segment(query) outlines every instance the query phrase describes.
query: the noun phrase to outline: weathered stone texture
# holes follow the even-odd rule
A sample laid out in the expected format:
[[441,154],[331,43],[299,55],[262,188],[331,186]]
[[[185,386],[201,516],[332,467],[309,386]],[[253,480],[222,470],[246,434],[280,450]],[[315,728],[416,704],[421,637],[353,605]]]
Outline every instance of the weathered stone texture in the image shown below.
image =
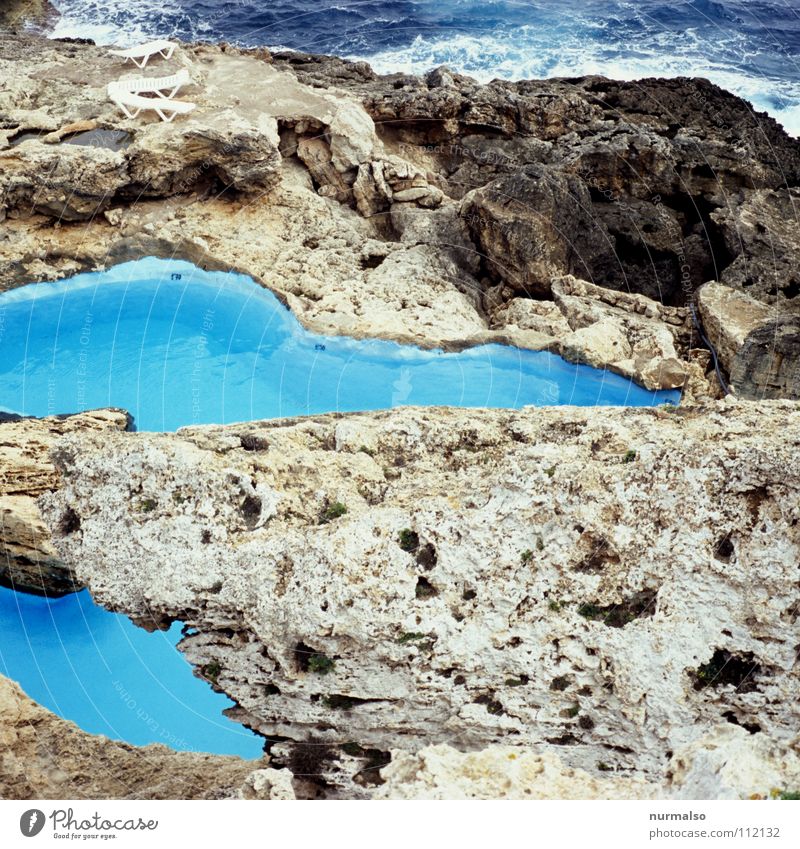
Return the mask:
[[[219,663],[218,685],[238,702],[237,716],[269,736],[382,751],[444,743],[469,750],[500,743],[557,752],[567,765],[595,773],[600,762],[650,781],[663,782],[669,757],[725,721],[742,725],[780,751],[794,745],[797,723],[796,608],[800,535],[800,413],[792,402],[748,403],[726,401],[703,408],[639,410],[548,408],[515,412],[418,409],[184,430],[175,435],[120,434],[65,437],[57,456],[65,486],[40,500],[60,554],[102,603],[152,625],[178,618],[199,630],[181,644],[192,664]],[[67,509],[81,517],[79,530],[61,527]],[[141,497],[158,502],[148,513],[138,508]]]

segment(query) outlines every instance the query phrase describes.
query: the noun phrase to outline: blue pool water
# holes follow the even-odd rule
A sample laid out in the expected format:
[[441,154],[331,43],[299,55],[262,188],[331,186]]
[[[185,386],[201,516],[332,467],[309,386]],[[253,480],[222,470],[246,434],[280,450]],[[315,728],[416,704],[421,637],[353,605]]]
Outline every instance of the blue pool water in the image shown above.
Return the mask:
[[178,750],[211,752],[255,758],[262,754],[263,740],[221,714],[232,702],[192,675],[191,668],[175,648],[182,631],[177,622],[166,632],[149,633],[133,625],[126,617],[111,613],[94,604],[87,590],[58,599],[46,599],[0,587],[0,673],[19,682],[29,696],[59,715],[75,721],[83,730],[138,745],[158,742]]
[[[71,413],[104,406],[120,406],[132,413],[139,429],[166,431],[194,423],[218,423],[312,413],[385,408],[403,404],[515,407],[531,404],[610,404],[649,405],[679,400],[679,392],[649,392],[618,376],[571,363],[552,355],[490,344],[452,355],[385,342],[323,337],[305,331],[276,297],[242,275],[204,272],[188,263],[151,258],[63,281],[30,286],[0,294],[0,408],[28,415]],[[161,742],[176,748],[258,757],[262,741],[220,715],[230,702],[195,677],[176,649],[181,626],[150,634],[94,604],[87,591],[53,601],[0,588],[0,671],[21,683],[28,695],[86,730],[137,744]]]
[[677,391],[651,392],[611,373],[569,363],[554,355],[491,344],[456,353],[429,351],[385,341],[318,336],[305,330],[275,296],[242,275],[204,272],[186,262],[148,259],[72,279],[20,288],[0,296],[1,351],[0,407],[27,415],[62,414],[106,406],[122,407],[132,414],[139,430],[170,431],[187,424],[220,423],[337,411],[370,410],[410,404],[517,408],[526,405],[652,405],[680,399]]

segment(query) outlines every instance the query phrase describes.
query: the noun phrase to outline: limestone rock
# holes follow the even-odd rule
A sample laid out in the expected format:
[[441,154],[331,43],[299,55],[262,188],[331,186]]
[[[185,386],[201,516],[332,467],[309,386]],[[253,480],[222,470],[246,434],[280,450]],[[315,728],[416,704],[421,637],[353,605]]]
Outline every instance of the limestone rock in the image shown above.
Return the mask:
[[775,747],[760,735],[753,735],[737,725],[722,724],[674,754],[670,760],[667,781],[662,785],[616,774],[607,767],[597,775],[567,767],[559,757],[549,752],[540,754],[523,747],[495,745],[476,752],[461,752],[445,744],[426,747],[413,754],[393,750],[391,763],[380,771],[384,781],[375,794],[378,799],[727,799],[769,798],[774,792],[800,786],[800,759],[794,751]]
[[59,13],[48,0],[4,0],[3,6],[0,10],[0,27],[19,28],[32,24],[39,27],[43,27],[51,23],[57,18]]
[[720,283],[709,282],[697,291],[697,305],[705,332],[715,349],[724,368],[730,372],[745,341],[751,332],[775,316],[775,309],[751,297],[743,292]]
[[[771,277],[769,240],[780,239],[782,248],[791,242],[791,225],[796,218],[786,186],[796,185],[800,174],[800,144],[786,135],[773,119],[703,79],[650,79],[627,83],[592,76],[581,79],[490,83],[484,86],[465,76],[449,74],[448,85],[439,85],[437,77],[417,78],[406,75],[364,76],[333,58],[282,55],[277,59],[311,85],[324,85],[325,72],[336,74],[338,83],[360,97],[379,127],[392,127],[383,144],[396,143],[403,156],[443,172],[446,193],[455,198],[504,177],[512,179],[520,169],[537,162],[557,175],[567,172],[584,181],[592,196],[591,211],[598,229],[607,230],[611,238],[594,258],[590,275],[582,268],[574,273],[613,289],[634,290],[670,305],[682,305],[699,285],[724,273],[728,264],[742,265],[750,279]],[[725,223],[720,216],[736,215],[739,192],[780,193],[785,224],[764,222],[774,236],[759,236],[756,226],[745,225],[744,242],[738,241],[736,220]],[[793,278],[790,261],[780,258],[775,261]],[[752,254],[748,242],[763,245]]]
[[293,784],[293,777],[289,771],[285,769],[264,768],[253,771],[247,778],[241,793],[244,799],[279,800],[294,800],[296,797]]
[[[699,284],[716,277],[759,294],[777,287],[786,312],[794,312],[792,191],[783,186],[800,180],[800,143],[738,99],[701,80],[648,80],[624,84],[597,78],[481,84],[445,70],[425,77],[375,75],[366,65],[329,57],[281,53],[276,58],[230,46],[180,45],[174,57],[197,83],[185,93],[200,104],[197,111],[166,126],[150,116],[127,122],[107,99],[104,84],[122,71],[105,49],[18,35],[0,38],[0,215],[0,290],[32,281],[66,276],[148,254],[188,259],[207,268],[241,271],[275,292],[309,329],[455,348],[492,341],[558,351],[653,386],[674,386],[689,369],[685,306]],[[534,321],[529,307],[504,305],[528,295],[554,303],[552,280],[571,273],[623,298],[596,297],[613,311],[583,305],[583,318],[567,330],[559,320]],[[128,132],[130,145],[117,151],[66,143],[67,134],[81,127]],[[650,297],[646,309],[628,294]]]
[[370,218],[388,209],[391,203],[392,192],[384,177],[382,163],[376,162],[360,166],[353,190],[359,212],[366,218]]
[[297,145],[297,155],[309,169],[315,181],[320,187],[319,192],[328,197],[332,197],[341,202],[346,202],[351,194],[351,188],[338,170],[334,167],[330,146],[321,138],[302,138]]
[[[390,214],[390,222],[393,230],[403,245],[428,245],[436,248],[439,254],[447,257],[448,263],[464,272],[462,276],[465,284],[469,286],[477,309],[480,313],[481,299],[481,287],[475,278],[480,271],[480,257],[470,240],[468,230],[463,220],[459,215],[457,203],[445,201],[434,209],[399,203],[392,206]],[[500,326],[503,322],[497,322],[496,326]]]
[[800,398],[800,313],[784,314],[785,303],[769,305],[753,298],[741,291],[720,283],[707,283],[698,292],[698,306],[706,334],[716,349],[721,363],[729,375],[732,387],[741,397],[752,399],[777,398]]
[[388,208],[391,203],[414,203],[426,208],[437,208],[444,199],[444,193],[437,187],[429,184],[427,176],[410,163],[398,157],[390,157],[360,166],[354,187],[354,191],[358,210],[366,217],[371,217]]
[[634,799],[657,798],[658,787],[636,778],[616,777],[596,777],[583,770],[566,767],[558,756],[549,752],[538,754],[529,749],[498,745],[474,752],[462,752],[446,744],[425,747],[414,754],[393,750],[391,764],[380,771],[385,782],[374,796],[379,799],[478,800],[510,799],[517,800],[555,799],[567,800],[584,799]]
[[749,399],[790,398],[800,401],[800,313],[771,319],[757,327],[748,335],[732,367],[730,375],[732,384],[738,394]]
[[248,761],[239,758],[175,751],[161,745],[137,747],[85,733],[71,723],[57,717],[28,698],[14,682],[0,675],[0,799],[184,799],[291,798],[291,778],[285,769],[280,771],[267,767],[267,759]]
[[752,734],[742,727],[728,723],[713,728],[700,738],[676,753],[671,760],[670,769],[674,797],[684,799],[727,799],[768,798],[776,791],[793,790],[800,785],[800,760],[795,747],[775,746],[771,740],[758,733]]
[[678,351],[688,345],[688,314],[685,309],[665,307],[643,296],[614,292],[569,276],[553,280],[551,287],[555,302],[572,330],[558,340],[557,350],[567,359],[610,370],[631,378],[650,389],[682,388],[687,378],[687,368]]
[[710,351],[704,347],[699,349],[690,349],[688,353],[687,376],[681,398],[681,405],[704,404],[722,398],[725,394],[720,383],[712,362]]
[[57,556],[36,504],[36,499],[42,494],[58,487],[58,476],[49,455],[59,438],[65,434],[82,430],[95,432],[122,431],[129,427],[130,421],[126,413],[119,410],[97,410],[70,416],[36,419],[5,415],[0,417],[0,582],[20,590],[57,596],[80,588],[70,571]]
[[63,151],[33,141],[5,151],[0,151],[0,200],[4,213],[11,211],[43,212],[66,221],[87,220],[104,208],[127,181],[127,171],[122,155],[106,150],[67,145]]
[[733,196],[729,204],[713,213],[712,218],[721,228],[726,249],[734,259],[721,273],[722,281],[765,303],[780,303],[782,309],[800,313],[800,189],[796,188],[762,189]]
[[[516,411],[401,408],[391,411],[183,430],[173,435],[125,433],[65,436],[57,453],[63,487],[39,500],[59,552],[102,604],[141,620],[179,618],[192,628],[180,646],[197,669],[213,660],[221,667],[217,684],[237,702],[236,717],[263,733],[326,753],[318,772],[341,775],[346,743],[385,753],[402,737],[406,752],[445,742],[467,752],[499,743],[559,754],[565,766],[604,778],[598,763],[657,785],[667,781],[669,756],[699,741],[726,717],[756,734],[773,752],[786,754],[796,736],[798,670],[793,632],[800,550],[800,479],[796,460],[800,413],[793,402],[727,401],[686,409],[539,408]],[[145,515],[136,509],[132,492],[151,494],[158,506]],[[78,533],[62,523],[68,508],[81,519]],[[326,522],[329,505],[345,504],[347,513]]]
[[373,121],[363,108],[353,101],[341,98],[333,99],[334,115],[326,122],[330,139],[330,146],[333,165],[342,173],[357,168],[361,165],[377,159],[380,150]]
[[550,293],[550,282],[554,276],[574,273],[587,277],[593,258],[602,252],[607,235],[591,216],[591,202],[588,190],[579,178],[558,174],[535,165],[524,167],[512,177],[502,178],[468,194],[462,202],[461,214],[469,226],[474,241],[486,255],[494,276],[521,294],[543,296]]
[[532,330],[554,337],[561,337],[572,332],[571,326],[557,304],[551,301],[540,301],[527,298],[514,297],[507,301],[501,301],[500,306],[493,314],[493,319],[499,326],[508,327],[518,327],[523,329]]
[[593,210],[611,237],[609,248],[594,264],[592,280],[610,288],[626,292],[634,291],[664,304],[679,306],[685,304],[687,296],[704,282],[714,278],[725,260],[719,256],[719,246],[711,243],[707,230],[699,221],[687,235],[686,215],[680,210],[669,207],[658,194],[643,200],[625,193],[619,194],[607,186],[601,172],[592,159],[591,167],[585,162],[579,172],[595,196],[606,202],[594,203]]

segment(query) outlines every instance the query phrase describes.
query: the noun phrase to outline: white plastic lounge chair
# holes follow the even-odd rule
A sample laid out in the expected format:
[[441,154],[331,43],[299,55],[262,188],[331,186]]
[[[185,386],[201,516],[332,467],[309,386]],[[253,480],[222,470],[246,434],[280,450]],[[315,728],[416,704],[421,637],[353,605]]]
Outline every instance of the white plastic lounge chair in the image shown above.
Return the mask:
[[126,62],[130,59],[137,67],[144,68],[152,56],[159,54],[166,59],[170,59],[177,44],[166,40],[156,40],[133,48],[109,51],[112,55],[124,58]]
[[143,77],[125,78],[109,84],[108,88],[109,96],[112,92],[133,93],[131,94],[153,93],[162,98],[169,99],[173,98],[180,88],[190,83],[192,79],[187,69],[182,69],[171,76],[149,78]]
[[171,122],[179,114],[184,115],[196,109],[196,103],[164,98],[150,98],[114,87],[113,83],[109,85],[108,92],[110,98],[124,113],[129,118],[135,118],[143,111],[155,111],[164,122]]

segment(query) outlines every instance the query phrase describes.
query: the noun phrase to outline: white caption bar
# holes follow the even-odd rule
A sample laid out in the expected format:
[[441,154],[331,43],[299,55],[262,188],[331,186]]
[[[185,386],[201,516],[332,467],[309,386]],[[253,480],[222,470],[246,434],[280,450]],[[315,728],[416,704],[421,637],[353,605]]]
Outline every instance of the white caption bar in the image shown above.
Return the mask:
[[702,846],[725,847],[766,846],[800,846],[800,806],[789,801],[655,802],[639,801],[425,802],[271,802],[237,801],[184,802],[93,801],[0,801],[0,847],[88,843],[120,846],[180,847],[188,845],[207,847],[301,846],[350,849],[371,843],[407,846],[507,847],[583,847],[587,849]]

